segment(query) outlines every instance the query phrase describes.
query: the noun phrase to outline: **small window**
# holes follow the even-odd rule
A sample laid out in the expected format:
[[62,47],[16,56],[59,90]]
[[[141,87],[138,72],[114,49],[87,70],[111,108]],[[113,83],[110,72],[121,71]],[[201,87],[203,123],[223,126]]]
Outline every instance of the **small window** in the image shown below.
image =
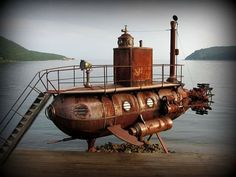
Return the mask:
[[131,107],[131,105],[128,101],[124,101],[123,104],[123,108],[126,112],[130,111]]
[[150,108],[152,108],[154,104],[154,102],[152,98],[148,98],[146,102],[147,106]]

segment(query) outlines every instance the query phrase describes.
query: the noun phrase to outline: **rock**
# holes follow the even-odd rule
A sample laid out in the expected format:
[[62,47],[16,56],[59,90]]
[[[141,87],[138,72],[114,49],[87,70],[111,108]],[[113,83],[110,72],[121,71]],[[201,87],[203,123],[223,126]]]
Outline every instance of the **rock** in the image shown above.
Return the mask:
[[107,144],[99,146],[96,147],[98,153],[99,152],[116,152],[133,153],[153,153],[162,152],[162,150],[159,146],[158,144],[145,144],[142,146],[137,146],[127,143],[118,144],[114,144],[110,142],[107,143]]

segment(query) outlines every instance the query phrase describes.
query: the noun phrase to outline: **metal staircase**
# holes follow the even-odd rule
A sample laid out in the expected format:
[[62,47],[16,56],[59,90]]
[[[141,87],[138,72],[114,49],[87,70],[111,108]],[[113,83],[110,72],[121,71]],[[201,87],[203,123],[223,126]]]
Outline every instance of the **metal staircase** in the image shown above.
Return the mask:
[[4,162],[14,149],[21,139],[26,132],[28,130],[35,119],[45,105],[49,99],[51,95],[47,93],[40,93],[28,110],[17,125],[10,135],[4,142],[1,148],[0,149],[0,154],[1,164]]
[[0,164],[2,165],[7,159],[11,153],[20,141],[24,135],[30,127],[40,112],[44,107],[52,94],[48,93],[45,84],[45,74],[38,72],[33,78],[24,90],[4,117],[0,121]]

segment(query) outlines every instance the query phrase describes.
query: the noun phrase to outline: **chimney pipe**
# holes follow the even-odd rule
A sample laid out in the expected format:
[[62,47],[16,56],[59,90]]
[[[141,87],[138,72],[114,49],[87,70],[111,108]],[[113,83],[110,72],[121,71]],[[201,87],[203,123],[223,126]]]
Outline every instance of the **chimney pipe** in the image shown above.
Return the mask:
[[143,41],[141,40],[139,40],[139,47],[142,47],[143,45]]
[[167,80],[168,82],[172,82],[173,83],[178,82],[177,78],[176,77],[176,57],[175,57],[177,53],[176,50],[176,31],[177,15],[175,19],[173,16],[174,21],[172,21],[170,22],[171,28],[170,32],[171,36],[170,41],[170,75],[168,79]]

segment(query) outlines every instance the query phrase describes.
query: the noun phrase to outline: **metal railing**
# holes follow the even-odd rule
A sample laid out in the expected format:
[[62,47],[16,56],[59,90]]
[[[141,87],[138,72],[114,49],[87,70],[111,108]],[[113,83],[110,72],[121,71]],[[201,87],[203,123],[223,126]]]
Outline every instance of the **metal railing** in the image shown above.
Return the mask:
[[[118,70],[129,70],[130,72],[134,72],[134,70],[142,70],[142,72],[148,71],[152,70],[152,83],[161,83],[163,86],[169,76],[169,69],[171,65],[167,64],[154,64],[153,67],[147,66],[134,66],[136,67],[128,66],[124,66],[102,65],[94,65],[89,71],[89,83],[93,86],[100,86],[104,88],[104,93],[106,88],[110,85],[114,85],[116,88],[120,82],[133,82],[132,77],[127,79],[124,77],[118,82],[114,76]],[[56,93],[61,93],[61,91],[75,87],[82,87],[86,85],[86,70],[81,70],[79,65],[75,65],[73,66],[69,66],[54,68],[43,70],[38,73],[40,79],[46,91],[52,90]],[[176,69],[176,77],[179,82],[182,83],[183,76],[182,73],[182,69],[183,65],[177,64],[179,65],[175,65]],[[140,84],[149,81],[144,79],[139,80]]]

